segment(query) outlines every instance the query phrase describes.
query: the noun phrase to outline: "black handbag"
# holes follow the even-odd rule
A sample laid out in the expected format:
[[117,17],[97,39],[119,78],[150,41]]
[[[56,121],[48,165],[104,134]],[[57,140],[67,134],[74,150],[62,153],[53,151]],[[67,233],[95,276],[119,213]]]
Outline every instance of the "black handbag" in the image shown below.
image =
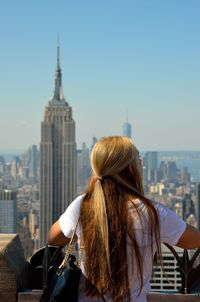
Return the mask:
[[75,239],[75,235],[78,223],[78,221],[76,226],[69,244],[65,254],[65,256],[60,266],[58,267],[54,266],[50,267],[48,271],[47,282],[47,286],[44,290],[43,294],[39,302],[78,302],[78,293],[79,283],[81,275],[80,262],[80,258],[81,248],[79,254],[79,258],[76,264],[76,257],[72,253],[74,247]]

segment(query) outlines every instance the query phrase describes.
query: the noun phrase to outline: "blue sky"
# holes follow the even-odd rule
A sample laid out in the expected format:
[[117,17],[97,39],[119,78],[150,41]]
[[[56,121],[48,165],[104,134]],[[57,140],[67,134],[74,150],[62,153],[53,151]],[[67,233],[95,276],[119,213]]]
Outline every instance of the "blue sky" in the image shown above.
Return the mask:
[[126,110],[132,127],[134,141],[140,150],[200,150],[200,141],[199,137],[200,121],[200,1],[196,0],[159,0],[133,1],[126,0],[76,1],[58,0],[12,1],[1,1],[0,10],[0,35],[1,39],[0,54],[0,106],[1,110],[0,121],[0,149],[26,149],[33,144],[40,144],[40,124],[43,118],[44,108],[52,96],[54,88],[54,74],[56,63],[57,33],[60,33],[61,61],[64,94],[67,101],[73,109],[73,115],[76,122],[76,134],[78,146],[85,142],[90,145],[93,136],[122,134],[122,125],[126,118]]

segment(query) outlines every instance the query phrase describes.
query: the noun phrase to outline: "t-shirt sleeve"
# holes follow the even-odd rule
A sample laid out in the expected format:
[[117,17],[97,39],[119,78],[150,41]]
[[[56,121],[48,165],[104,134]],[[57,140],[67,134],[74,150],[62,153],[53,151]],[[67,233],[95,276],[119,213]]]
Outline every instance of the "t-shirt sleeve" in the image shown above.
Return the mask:
[[83,195],[79,196],[68,206],[68,207],[65,212],[61,215],[59,219],[59,223],[61,230],[66,237],[71,238],[72,235],[78,221],[80,214],[80,208]]
[[176,245],[186,228],[186,223],[173,211],[166,207],[161,204],[157,203],[157,208],[160,218],[160,230],[161,242],[167,243],[171,245]]

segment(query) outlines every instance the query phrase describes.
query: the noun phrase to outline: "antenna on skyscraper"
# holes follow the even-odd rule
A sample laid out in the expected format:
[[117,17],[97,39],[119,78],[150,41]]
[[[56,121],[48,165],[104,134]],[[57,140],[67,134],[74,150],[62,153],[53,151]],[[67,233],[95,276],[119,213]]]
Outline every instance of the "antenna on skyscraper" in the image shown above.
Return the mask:
[[61,66],[60,65],[60,40],[59,33],[57,33],[57,67]]
[[60,43],[59,38],[59,31],[57,34],[57,44],[59,47],[59,41]]
[[128,124],[128,109],[126,109],[126,121]]

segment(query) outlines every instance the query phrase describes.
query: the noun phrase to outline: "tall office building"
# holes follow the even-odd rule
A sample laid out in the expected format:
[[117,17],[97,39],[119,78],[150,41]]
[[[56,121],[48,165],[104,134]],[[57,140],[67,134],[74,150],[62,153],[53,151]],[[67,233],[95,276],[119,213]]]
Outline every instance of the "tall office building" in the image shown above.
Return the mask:
[[36,145],[32,145],[29,149],[28,151],[29,163],[29,177],[34,178],[32,179],[36,180],[38,172],[38,165],[39,153],[38,149]]
[[20,163],[20,159],[17,157],[15,157],[11,162],[11,174],[12,178],[16,181],[18,174],[19,167]]
[[196,210],[197,224],[197,228],[200,232],[200,183],[197,183],[196,188],[197,203]]
[[86,146],[86,142],[82,144],[82,149],[78,150],[77,151],[77,190],[78,194],[82,194],[84,192],[88,185],[91,174],[90,159],[90,149]]
[[75,131],[75,123],[72,117],[72,109],[65,100],[62,89],[62,76],[59,59],[59,45],[57,48],[57,64],[55,74],[55,89],[53,97],[45,108],[44,119],[41,125],[40,161],[40,200],[41,204],[40,211],[40,245],[44,245],[47,240],[47,235],[50,227],[59,217],[74,198],[76,193],[76,154]]
[[144,180],[147,182],[157,182],[157,178],[158,160],[158,152],[154,151],[150,151],[152,152],[146,152],[144,157],[143,160],[144,173]]
[[172,182],[176,181],[178,173],[178,169],[177,168],[176,163],[175,161],[167,160],[165,161],[161,161],[160,166],[159,173],[160,171],[160,179],[164,180],[168,180],[168,181]]
[[0,233],[16,233],[17,229],[16,210],[17,212],[16,199],[16,193],[10,190],[1,190],[0,193]]
[[187,218],[188,219],[190,215],[194,215],[195,214],[195,210],[194,203],[192,199],[191,194],[186,193],[184,196],[183,200],[182,201],[182,219],[187,222]]
[[126,121],[123,125],[123,136],[127,136],[128,138],[132,138],[132,127],[130,123],[128,121],[128,115],[127,113]]

